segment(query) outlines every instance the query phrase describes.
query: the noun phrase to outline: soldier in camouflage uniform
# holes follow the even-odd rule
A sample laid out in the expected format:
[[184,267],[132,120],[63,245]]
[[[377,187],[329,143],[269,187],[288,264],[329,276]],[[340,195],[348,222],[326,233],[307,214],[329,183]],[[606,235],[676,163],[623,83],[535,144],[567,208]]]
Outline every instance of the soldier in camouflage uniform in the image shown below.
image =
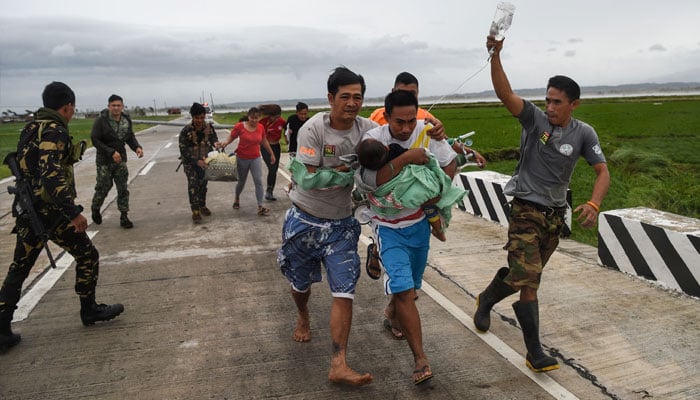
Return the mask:
[[193,120],[181,130],[179,137],[179,146],[182,165],[187,178],[189,200],[192,212],[192,219],[195,224],[201,223],[203,216],[210,216],[211,212],[206,206],[207,182],[205,178],[205,160],[209,152],[213,150],[218,138],[212,123],[205,123],[206,112],[204,106],[198,103],[193,103],[190,112]]
[[[68,131],[68,124],[75,111],[75,95],[68,86],[60,82],[54,82],[46,86],[42,95],[44,106],[37,111],[35,120],[27,124],[20,135],[17,151],[17,162],[22,173],[32,184],[35,208],[42,222],[49,232],[49,238],[74,257],[76,264],[75,292],[79,295],[81,304],[80,317],[84,325],[91,325],[98,321],[106,321],[118,316],[125,308],[120,304],[108,305],[95,303],[95,292],[99,268],[99,255],[87,234],[87,219],[81,214],[83,207],[75,204],[76,192],[72,165],[80,159],[84,146],[74,145]],[[44,245],[33,231],[24,213],[18,217],[13,231],[17,236],[14,257],[0,292],[0,351],[18,344],[21,338],[11,331],[11,323],[21,292],[22,286]]]
[[568,76],[554,76],[548,80],[546,94],[546,110],[542,110],[513,92],[502,66],[500,56],[503,43],[490,35],[487,39],[487,49],[492,49],[491,76],[495,92],[506,108],[521,123],[520,159],[513,175],[504,188],[504,193],[513,197],[509,219],[508,241],[504,248],[508,253],[508,267],[500,268],[490,284],[478,295],[474,323],[478,330],[484,332],[490,328],[490,311],[495,304],[512,294],[519,292],[519,299],[512,306],[522,329],[524,341],[527,349],[526,364],[534,372],[543,372],[559,368],[557,360],[543,352],[539,336],[539,310],[537,293],[544,267],[558,245],[567,207],[566,194],[577,160],[583,156],[596,173],[590,200],[576,207],[577,219],[585,229],[593,227],[597,220],[600,205],[608,191],[610,180],[606,162],[595,130],[589,125],[572,117],[572,113],[580,103],[580,86]]
[[91,133],[91,140],[96,149],[96,164],[97,172],[95,190],[91,207],[93,221],[98,224],[102,223],[101,207],[114,182],[117,188],[117,206],[121,214],[120,221],[120,226],[127,229],[133,227],[133,223],[128,219],[129,203],[127,156],[125,143],[136,153],[139,158],[143,157],[143,151],[134,134],[130,117],[123,112],[123,98],[114,94],[108,98],[108,108],[103,110],[100,115],[95,121]]

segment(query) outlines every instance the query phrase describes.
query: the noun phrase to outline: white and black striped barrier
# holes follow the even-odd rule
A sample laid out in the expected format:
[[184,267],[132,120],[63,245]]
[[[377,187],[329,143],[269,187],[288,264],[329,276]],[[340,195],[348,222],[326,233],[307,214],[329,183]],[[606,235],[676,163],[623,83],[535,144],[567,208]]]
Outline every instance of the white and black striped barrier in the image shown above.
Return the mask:
[[[473,171],[456,175],[453,181],[455,184],[469,191],[468,195],[459,206],[459,208],[474,215],[497,222],[504,226],[508,226],[509,201],[512,200],[512,196],[508,196],[503,193],[503,189],[511,176],[492,171]],[[572,208],[571,192],[570,188],[567,192],[567,211],[565,217],[565,224],[561,236],[566,237],[571,234]]]
[[700,220],[648,208],[638,207],[633,208],[604,211],[599,215],[598,242],[598,261],[602,265],[661,283],[668,287],[685,292],[690,295],[700,297]]

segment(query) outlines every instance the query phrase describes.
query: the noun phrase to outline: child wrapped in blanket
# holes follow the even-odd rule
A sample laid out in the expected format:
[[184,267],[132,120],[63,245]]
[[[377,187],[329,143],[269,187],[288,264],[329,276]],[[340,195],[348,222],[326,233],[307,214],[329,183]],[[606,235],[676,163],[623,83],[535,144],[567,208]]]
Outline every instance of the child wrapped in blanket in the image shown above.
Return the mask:
[[[451,184],[451,179],[439,166],[436,159],[432,157],[430,163],[426,165],[418,165],[410,164],[406,166],[390,181],[381,186],[374,191],[366,193],[371,209],[378,215],[389,216],[397,213],[401,208],[421,207],[432,227],[431,234],[441,241],[446,241],[445,230],[451,218],[451,207],[459,201],[466,195],[466,191]],[[372,170],[377,170],[407,150],[395,143],[386,145],[375,139],[367,139],[360,142],[356,148],[356,152],[360,166]]]

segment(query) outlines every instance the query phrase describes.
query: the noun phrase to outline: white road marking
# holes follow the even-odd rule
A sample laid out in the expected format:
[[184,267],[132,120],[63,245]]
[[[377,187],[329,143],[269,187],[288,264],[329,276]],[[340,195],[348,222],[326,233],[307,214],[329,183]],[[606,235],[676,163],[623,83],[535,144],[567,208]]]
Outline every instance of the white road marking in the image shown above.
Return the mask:
[[495,335],[489,332],[483,333],[478,332],[473,323],[473,318],[467,314],[426,282],[423,281],[421,289],[447,311],[456,319],[477,336],[511,363],[515,367],[550,394],[557,399],[577,400],[577,397],[547,375],[543,373],[536,373],[530,370],[526,365],[523,357]]
[[[74,258],[67,252],[63,252],[63,254],[56,262],[56,268],[48,268],[41,278],[37,281],[27,293],[23,295],[18,303],[16,312],[14,313],[13,322],[21,321],[27,318],[31,312],[42,298],[55,284],[58,280],[73,262]],[[97,231],[87,233],[91,240],[97,233]]]
[[157,162],[153,161],[150,161],[139,173],[139,175],[146,175],[155,164]]
[[[546,374],[532,372],[525,364],[525,359],[518,353],[492,333],[481,333],[476,330],[472,318],[452,302],[423,280],[422,287],[423,292],[434,300],[463,325],[506,359],[516,368],[550,394],[557,399],[570,400],[578,400],[578,398]],[[75,259],[65,251],[62,256],[56,262],[56,269],[50,268],[41,278],[19,301],[17,310],[14,314],[13,322],[25,320],[41,299],[54,285]],[[151,161],[138,175],[145,175],[156,162]],[[364,234],[359,239],[366,245],[372,241]],[[278,170],[288,181],[292,181],[290,175],[284,170]],[[196,347],[199,343],[191,342],[182,345],[186,347]],[[87,232],[91,240],[98,232]]]

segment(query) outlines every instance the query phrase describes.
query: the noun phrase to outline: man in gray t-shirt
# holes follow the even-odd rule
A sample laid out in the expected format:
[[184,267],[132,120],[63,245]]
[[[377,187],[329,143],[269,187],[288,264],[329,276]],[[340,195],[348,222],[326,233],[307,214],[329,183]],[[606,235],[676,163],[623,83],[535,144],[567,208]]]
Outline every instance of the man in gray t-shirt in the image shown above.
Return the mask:
[[545,112],[513,93],[499,58],[503,43],[489,35],[486,48],[494,50],[491,60],[491,77],[496,94],[511,114],[518,118],[523,128],[520,143],[520,159],[511,180],[507,183],[504,192],[513,197],[509,222],[508,241],[504,248],[508,253],[508,267],[501,268],[487,288],[477,298],[477,309],[474,316],[474,324],[479,331],[486,332],[490,326],[490,312],[493,306],[506,297],[519,291],[520,299],[512,305],[520,324],[527,350],[526,365],[537,373],[559,368],[557,360],[545,354],[540,343],[537,293],[543,268],[558,245],[566,207],[565,195],[578,157],[584,157],[595,171],[596,177],[590,199],[574,209],[582,226],[588,228],[595,226],[600,206],[609,188],[610,180],[606,162],[595,130],[583,122],[572,118],[572,113],[579,106],[580,88],[576,82],[565,76],[551,77],[547,85]]
[[307,342],[311,339],[310,320],[308,305],[312,283],[322,281],[321,266],[325,267],[327,279],[333,299],[330,320],[330,329],[333,346],[329,375],[329,381],[357,386],[369,384],[373,378],[370,373],[358,373],[347,365],[346,353],[352,318],[352,309],[356,283],[360,276],[360,260],[357,250],[357,246],[361,230],[358,222],[352,215],[351,193],[354,173],[340,160],[341,156],[354,153],[354,148],[366,131],[377,125],[373,121],[358,116],[366,89],[363,77],[344,67],[337,67],[328,79],[328,98],[331,108],[330,112],[319,113],[307,121],[299,132],[297,154],[290,162],[293,183],[290,195],[293,205],[286,213],[283,229],[282,245],[278,253],[278,263],[282,272],[291,284],[291,293],[298,312],[293,338],[296,342]]

